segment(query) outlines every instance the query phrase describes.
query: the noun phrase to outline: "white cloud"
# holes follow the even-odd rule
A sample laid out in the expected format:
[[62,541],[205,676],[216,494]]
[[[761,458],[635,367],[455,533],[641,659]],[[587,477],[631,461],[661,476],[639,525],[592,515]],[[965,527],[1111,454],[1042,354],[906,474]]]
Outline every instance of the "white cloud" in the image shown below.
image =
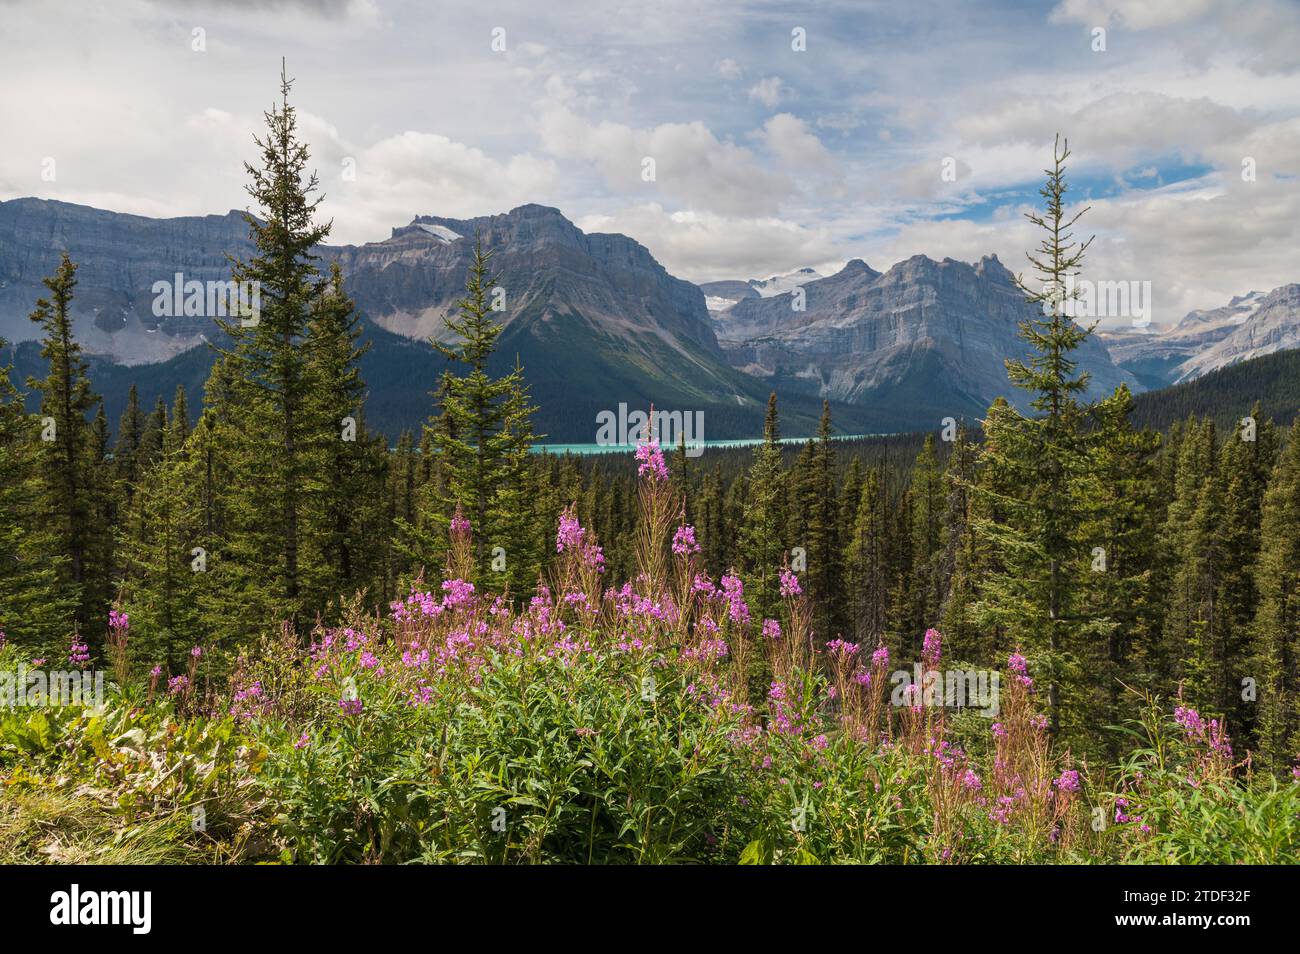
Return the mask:
[[724,58],[716,64],[716,69],[719,75],[728,80],[736,80],[741,76],[743,71],[737,62],[730,58]]
[[[539,118],[538,129],[544,148],[554,156],[594,163],[610,188],[621,192],[648,191],[686,202],[694,207],[729,214],[757,214],[773,212],[793,187],[787,178],[765,171],[749,149],[718,139],[702,122],[666,123],[643,130],[607,121],[592,124],[563,106],[546,109]],[[654,161],[654,180],[644,178],[647,158]]]
[[785,272],[799,266],[822,262],[835,257],[833,237],[828,229],[807,227],[780,217],[732,217],[705,212],[687,211],[670,212],[657,202],[627,207],[610,214],[579,217],[576,223],[586,231],[620,232],[638,239],[674,275],[698,282],[727,278],[747,279]]
[[747,93],[750,98],[758,101],[769,108],[774,108],[784,99],[788,96],[788,90],[779,76],[772,76],[763,78],[750,87]]
[[805,122],[789,113],[780,113],[768,119],[761,131],[756,135],[784,166],[798,173],[825,175],[835,173],[838,164],[817,136],[810,132]]

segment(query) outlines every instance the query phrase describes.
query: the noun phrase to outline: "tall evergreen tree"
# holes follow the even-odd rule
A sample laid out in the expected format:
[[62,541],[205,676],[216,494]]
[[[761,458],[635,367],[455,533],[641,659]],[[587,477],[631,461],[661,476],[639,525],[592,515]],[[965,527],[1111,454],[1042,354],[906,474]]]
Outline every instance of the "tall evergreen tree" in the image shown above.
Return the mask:
[[101,403],[91,390],[87,366],[73,332],[70,308],[76,283],[76,267],[65,253],[55,274],[43,280],[50,297],[39,299],[30,318],[43,329],[41,356],[49,363],[46,378],[29,380],[28,385],[40,393],[42,432],[40,467],[45,493],[45,515],[59,543],[61,584],[69,590],[77,602],[75,622],[85,636],[100,632],[107,608],[102,602],[105,581],[95,579],[96,553],[109,529],[102,525],[96,502],[96,439],[87,415]]
[[[451,345],[435,342],[435,347],[464,374],[447,371],[440,380],[440,415],[426,428],[443,474],[443,486],[433,486],[421,505],[426,525],[408,528],[418,560],[434,567],[445,544],[446,529],[457,505],[471,522],[479,575],[489,583],[511,582],[520,590],[535,581],[541,555],[529,540],[528,509],[529,451],[534,439],[530,418],[536,409],[530,405],[522,367],[518,365],[502,377],[494,377],[487,368],[503,326],[494,317],[491,301],[498,279],[490,274],[491,252],[476,238],[464,295],[457,303],[456,312],[443,320],[457,342]],[[505,550],[507,571],[486,576],[496,546]]]
[[206,581],[206,540],[203,528],[204,446],[210,429],[203,425],[194,440],[190,438],[183,390],[179,388],[171,419],[161,434],[160,456],[144,474],[131,505],[121,542],[125,575],[122,592],[123,606],[132,621],[131,653],[135,664],[161,665],[173,674],[182,668],[191,646],[208,643],[209,632],[200,610]]
[[312,386],[308,396],[315,417],[324,423],[328,437],[322,443],[315,516],[321,521],[316,535],[323,591],[328,598],[343,601],[362,589],[373,592],[381,586],[382,538],[385,533],[381,490],[388,456],[384,438],[366,433],[363,405],[366,390],[358,364],[370,344],[360,342],[362,331],[353,303],[344,291],[339,265],[332,265],[327,291],[317,299],[308,326],[305,347]]
[[47,517],[44,487],[38,465],[40,421],[24,411],[23,398],[11,380],[11,365],[0,366],[0,629],[10,641],[29,649],[34,656],[50,656],[65,649],[77,605],[76,592],[65,583],[67,558]]
[[[1126,716],[1120,709],[1124,685],[1144,685],[1134,662],[1149,657],[1159,634],[1158,601],[1152,587],[1159,521],[1158,488],[1155,476],[1155,455],[1159,442],[1158,434],[1135,430],[1131,423],[1132,395],[1123,385],[1094,408],[1093,465],[1081,478],[1078,491],[1085,507],[1080,533],[1090,563],[1082,581],[1079,603],[1084,643],[1079,649],[1087,686],[1089,711],[1104,714],[1105,724],[1121,724]],[[1144,688],[1158,688],[1147,681]]]
[[852,532],[844,552],[850,623],[855,639],[872,645],[884,639],[889,614],[890,588],[888,508],[882,475],[877,467],[867,471],[861,483]]
[[769,398],[764,427],[764,441],[755,450],[744,501],[740,546],[751,605],[763,616],[774,616],[779,599],[778,574],[781,568],[785,549],[786,516],[784,512],[785,480],[782,464],[777,396],[773,391]]
[[1054,735],[1061,732],[1064,708],[1071,707],[1068,717],[1081,726],[1087,718],[1071,697],[1079,679],[1074,652],[1079,622],[1074,616],[1074,600],[1083,566],[1076,532],[1084,509],[1076,490],[1088,460],[1086,409],[1080,400],[1088,386],[1088,374],[1078,372],[1074,352],[1091,331],[1072,322],[1068,280],[1077,275],[1090,241],[1074,242],[1072,229],[1086,209],[1068,216],[1065,205],[1067,145],[1058,141],[1044,187],[1039,191],[1045,202],[1045,212],[1026,215],[1044,234],[1037,250],[1027,257],[1042,283],[1041,290],[1019,283],[1028,303],[1041,306],[1045,315],[1021,322],[1020,334],[1034,350],[1028,361],[1006,361],[1011,383],[1031,394],[1029,415],[1008,404],[989,411],[985,465],[1001,474],[1003,484],[1015,490],[1002,501],[1009,520],[1000,526],[984,521],[978,528],[997,548],[1005,570],[985,580],[981,600],[972,607],[985,623],[1002,627],[1013,640],[1039,655],[1040,668],[1046,674],[1050,723]]
[[1258,750],[1262,762],[1274,771],[1283,772],[1300,750],[1300,419],[1293,424],[1263,501],[1261,547],[1256,572],[1260,601],[1253,628],[1258,672],[1257,682],[1259,707]]
[[808,514],[807,541],[809,594],[813,607],[813,631],[824,639],[831,639],[842,633],[847,627],[843,585],[842,562],[844,539],[840,534],[840,519],[838,507],[836,452],[831,437],[831,419],[829,403],[824,400],[817,441],[813,448],[812,469],[803,489],[809,497],[805,508]]
[[244,164],[251,180],[247,190],[261,214],[245,213],[255,250],[247,261],[232,261],[232,277],[238,283],[251,283],[260,290],[260,314],[220,322],[233,341],[210,376],[215,448],[231,478],[219,495],[226,516],[225,536],[210,565],[210,619],[220,640],[238,639],[283,619],[301,626],[324,604],[321,575],[312,558],[311,528],[320,524],[318,484],[323,444],[335,433],[319,415],[311,393],[314,384],[305,347],[311,319],[329,283],[321,278],[314,249],[329,235],[330,225],[315,223],[317,177],[307,173],[308,149],[298,138],[296,114],[288,99],[292,82],[281,72],[281,102],[265,114],[267,134],[255,140],[261,152],[260,165]]

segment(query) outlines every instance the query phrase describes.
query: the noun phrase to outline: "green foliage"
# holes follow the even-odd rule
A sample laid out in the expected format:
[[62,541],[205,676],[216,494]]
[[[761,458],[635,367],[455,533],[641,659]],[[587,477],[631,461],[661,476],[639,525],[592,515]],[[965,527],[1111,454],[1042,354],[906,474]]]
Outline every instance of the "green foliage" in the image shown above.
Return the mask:
[[68,558],[59,548],[59,542],[46,519],[44,489],[37,466],[40,421],[24,412],[22,401],[10,378],[10,367],[0,367],[0,630],[10,640],[38,655],[55,653],[64,647],[76,604],[73,591],[61,583]]
[[770,396],[764,430],[764,442],[754,450],[754,461],[748,478],[740,545],[748,593],[757,613],[764,617],[773,615],[778,601],[777,576],[785,550],[786,519],[785,510],[785,478],[782,472],[779,419],[776,395],[774,391]]
[[76,600],[75,623],[86,634],[97,628],[106,610],[107,567],[101,559],[109,530],[97,505],[105,488],[101,476],[104,447],[98,446],[86,415],[100,403],[98,397],[91,391],[85,362],[72,331],[71,303],[76,282],[76,267],[65,253],[55,274],[43,280],[51,295],[38,300],[30,319],[42,328],[42,355],[49,368],[44,379],[30,379],[27,384],[40,394],[41,437],[37,465],[43,492],[43,521],[56,540],[59,581],[52,594],[56,600]]
[[[327,712],[309,732],[310,745],[294,750],[295,730],[286,729],[275,735],[277,752],[262,781],[278,805],[278,832],[297,861],[421,861],[657,863],[706,860],[735,842],[727,822],[736,805],[739,762],[729,736],[736,724],[702,707],[687,688],[688,676],[672,662],[629,654],[605,654],[574,664],[558,656],[490,658],[482,679],[455,696],[439,696],[423,707],[356,672],[366,712],[357,718]],[[655,680],[652,699],[642,698],[646,678]]]

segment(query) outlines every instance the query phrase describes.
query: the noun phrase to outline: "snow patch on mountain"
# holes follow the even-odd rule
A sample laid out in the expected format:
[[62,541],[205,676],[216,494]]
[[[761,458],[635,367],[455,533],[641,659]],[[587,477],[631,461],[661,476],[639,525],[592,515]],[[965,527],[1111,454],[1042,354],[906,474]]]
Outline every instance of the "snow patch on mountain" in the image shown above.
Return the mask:
[[444,244],[449,244],[464,237],[445,226],[422,223],[416,223],[420,229],[442,242]]
[[760,296],[766,298],[784,294],[807,283],[825,277],[808,266],[788,273],[773,276],[765,280],[750,280],[748,284],[757,291]]

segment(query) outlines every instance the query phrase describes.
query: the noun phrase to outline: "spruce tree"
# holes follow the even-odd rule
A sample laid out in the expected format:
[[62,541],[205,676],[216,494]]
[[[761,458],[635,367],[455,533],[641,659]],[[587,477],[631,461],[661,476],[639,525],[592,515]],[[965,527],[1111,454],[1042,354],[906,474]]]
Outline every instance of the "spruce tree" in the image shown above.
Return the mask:
[[836,453],[831,437],[831,419],[829,403],[824,400],[817,441],[813,448],[812,469],[802,491],[808,495],[805,507],[808,514],[807,542],[809,595],[813,610],[813,629],[824,641],[839,636],[847,627],[844,602],[842,560],[844,539],[840,534],[840,519],[838,505]]
[[77,606],[75,590],[65,584],[67,557],[46,516],[44,487],[38,465],[41,422],[25,412],[21,395],[11,380],[11,365],[0,366],[0,629],[9,641],[22,646],[34,656],[51,656],[66,649],[66,638],[71,629]]
[[1120,707],[1125,685],[1150,689],[1162,688],[1140,677],[1139,660],[1148,659],[1159,635],[1158,599],[1152,587],[1160,515],[1155,465],[1159,435],[1134,429],[1131,423],[1132,395],[1123,385],[1094,408],[1093,465],[1080,479],[1078,491],[1085,506],[1080,536],[1088,565],[1081,584],[1080,611],[1084,641],[1079,649],[1091,711],[1104,714],[1105,724],[1121,724],[1125,717]]
[[182,669],[191,646],[207,643],[209,634],[201,615],[201,596],[207,579],[203,527],[203,436],[191,441],[182,390],[177,398],[171,419],[161,433],[160,457],[145,471],[132,503],[121,545],[126,575],[122,593],[124,608],[132,620],[131,656],[134,664],[149,666],[160,665],[174,673]]
[[88,368],[73,334],[71,304],[76,283],[76,267],[65,252],[55,274],[43,280],[50,297],[39,299],[30,318],[43,329],[41,355],[49,364],[46,378],[29,380],[28,385],[40,393],[41,438],[39,464],[45,495],[45,517],[59,544],[61,589],[78,602],[74,621],[84,636],[100,632],[107,608],[102,602],[105,581],[93,578],[97,565],[96,551],[108,529],[102,525],[95,496],[97,489],[95,433],[86,416],[101,403],[90,387]]
[[1259,592],[1259,605],[1253,628],[1259,711],[1258,752],[1263,765],[1281,774],[1300,751],[1300,419],[1292,425],[1263,501],[1261,545],[1255,576]]
[[259,215],[244,213],[255,249],[247,261],[232,261],[232,279],[260,288],[260,313],[219,322],[232,341],[208,380],[216,453],[229,473],[229,482],[218,484],[219,506],[224,510],[225,534],[210,562],[208,617],[221,641],[237,641],[283,620],[301,627],[324,603],[323,575],[313,553],[320,543],[311,534],[320,524],[319,478],[324,445],[336,431],[320,414],[312,394],[314,383],[305,346],[313,313],[330,287],[319,271],[315,249],[329,233],[330,225],[315,222],[317,177],[307,173],[308,149],[298,138],[296,114],[288,99],[292,82],[281,72],[281,102],[265,114],[267,134],[257,138],[261,165],[244,164],[251,180],[246,190],[259,207]]
[[320,521],[312,536],[321,574],[321,588],[328,598],[344,602],[360,590],[373,591],[380,586],[382,537],[387,536],[382,515],[382,489],[388,456],[384,438],[367,434],[363,409],[366,388],[357,363],[370,346],[360,342],[362,327],[352,302],[344,292],[339,265],[331,266],[328,290],[317,299],[308,326],[305,347],[312,386],[308,394],[314,418],[324,423],[326,438],[321,444],[321,468],[317,475],[317,506],[312,515]]
[[1027,361],[1007,360],[1009,381],[1030,394],[1028,415],[1008,403],[990,411],[985,428],[988,439],[983,460],[1010,492],[999,502],[1006,511],[1007,523],[998,525],[985,521],[976,528],[997,548],[1003,569],[984,581],[980,600],[971,607],[981,623],[1002,628],[1010,639],[1039,656],[1040,671],[1045,672],[1050,723],[1053,734],[1058,736],[1065,720],[1081,726],[1087,721],[1076,694],[1079,674],[1074,651],[1080,623],[1074,615],[1079,579],[1084,569],[1077,532],[1084,508],[1076,490],[1088,462],[1086,412],[1080,398],[1088,388],[1088,373],[1079,371],[1073,353],[1091,332],[1072,322],[1068,280],[1077,275],[1090,241],[1075,242],[1071,231],[1086,209],[1068,216],[1065,205],[1067,145],[1058,141],[1042,194],[1045,212],[1026,215],[1044,234],[1037,250],[1027,256],[1043,287],[1037,290],[1019,282],[1028,303],[1042,307],[1044,315],[1021,322],[1020,334],[1034,351]]
[[744,497],[740,549],[747,586],[746,593],[755,612],[766,617],[774,616],[780,598],[777,582],[785,551],[784,534],[786,530],[785,499],[785,476],[783,472],[776,393],[772,392],[769,398],[764,427],[764,441],[756,448]]
[[[438,417],[425,427],[441,471],[441,486],[431,485],[422,502],[423,525],[405,528],[412,541],[413,557],[430,568],[439,565],[448,526],[457,505],[471,523],[479,579],[492,587],[511,582],[518,591],[535,581],[541,555],[528,533],[529,452],[534,439],[531,421],[535,408],[530,405],[522,367],[517,364],[508,374],[495,378],[487,368],[503,326],[495,319],[491,301],[498,281],[490,272],[491,254],[476,236],[464,295],[443,322],[455,341],[451,344],[434,341],[435,347],[454,366],[440,378]],[[505,550],[506,573],[489,573],[495,547]]]
[[873,646],[884,638],[889,614],[890,588],[888,508],[882,474],[878,468],[869,469],[861,482],[852,531],[844,551],[850,623],[854,639]]

